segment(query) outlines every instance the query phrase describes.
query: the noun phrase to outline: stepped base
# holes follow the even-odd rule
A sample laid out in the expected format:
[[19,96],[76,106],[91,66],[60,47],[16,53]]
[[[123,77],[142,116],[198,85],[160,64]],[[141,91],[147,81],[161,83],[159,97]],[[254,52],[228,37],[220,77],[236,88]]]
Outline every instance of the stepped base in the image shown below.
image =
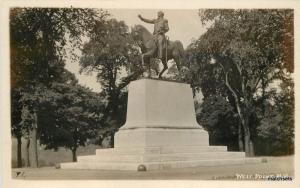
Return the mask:
[[96,150],[96,155],[84,156],[78,156],[78,162],[66,163],[61,164],[61,169],[90,169],[113,170],[132,170],[137,171],[140,165],[143,165],[147,171],[152,170],[158,170],[193,167],[201,167],[227,165],[238,165],[250,163],[259,163],[261,159],[253,158],[245,158],[245,152],[226,152],[227,148],[224,146],[186,146],[182,147],[168,146],[166,147],[149,147],[145,148],[141,147],[133,148],[120,148],[100,149]]
[[88,169],[111,170],[125,170],[138,171],[138,169],[140,165],[144,165],[145,166],[147,171],[158,170],[163,170],[180,168],[203,167],[215,166],[238,165],[254,163],[258,163],[262,161],[261,160],[257,158],[239,158],[237,159],[222,159],[206,160],[184,161],[161,162],[134,163],[122,162],[88,162],[62,163],[61,166],[62,169]]

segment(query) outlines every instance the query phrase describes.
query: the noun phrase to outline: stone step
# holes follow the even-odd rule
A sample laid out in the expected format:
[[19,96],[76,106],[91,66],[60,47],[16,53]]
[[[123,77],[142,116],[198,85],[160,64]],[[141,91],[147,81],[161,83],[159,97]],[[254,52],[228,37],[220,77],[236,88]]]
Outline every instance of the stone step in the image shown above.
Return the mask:
[[146,167],[147,171],[156,170],[162,170],[180,168],[199,167],[218,166],[235,165],[239,165],[255,163],[260,163],[262,159],[258,158],[237,158],[233,159],[208,159],[202,160],[180,161],[157,162],[147,162],[143,163],[131,162],[133,163],[128,162],[124,163],[125,162],[87,162],[65,163],[61,163],[61,168],[64,169],[91,169],[112,170],[132,170],[137,171],[139,165],[143,165]]
[[249,158],[238,158],[234,159],[210,159],[202,160],[184,161],[180,161],[168,162],[158,163],[160,162],[146,164],[146,169],[151,170],[163,170],[179,168],[199,167],[219,166],[233,165],[237,165],[250,164],[257,163],[261,162],[261,159]]
[[177,147],[173,146],[168,147],[149,147],[143,148],[145,147],[127,148],[117,148],[97,149],[96,151],[96,155],[114,155],[133,154],[159,154],[178,153],[191,153],[210,152],[218,152],[227,151],[227,147],[225,146],[175,146]]
[[184,153],[162,154],[144,154],[136,155],[138,154],[124,155],[101,155],[79,156],[78,158],[78,162],[145,162],[178,161],[186,161],[195,160],[216,159],[228,159],[241,158],[245,157],[245,153],[243,152],[203,152],[201,153]]

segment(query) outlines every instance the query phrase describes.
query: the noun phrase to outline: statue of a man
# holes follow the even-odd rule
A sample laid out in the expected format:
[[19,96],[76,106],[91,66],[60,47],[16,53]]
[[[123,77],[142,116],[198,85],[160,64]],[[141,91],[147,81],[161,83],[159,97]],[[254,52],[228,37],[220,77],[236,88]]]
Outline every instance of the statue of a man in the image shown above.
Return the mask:
[[165,38],[165,33],[169,31],[168,20],[166,19],[164,19],[164,13],[161,11],[160,10],[157,14],[157,19],[146,19],[139,15],[138,16],[141,20],[147,23],[155,24],[154,25],[154,29],[153,36],[154,34],[156,41],[157,39],[158,49],[158,58],[162,59],[163,55],[163,50]]

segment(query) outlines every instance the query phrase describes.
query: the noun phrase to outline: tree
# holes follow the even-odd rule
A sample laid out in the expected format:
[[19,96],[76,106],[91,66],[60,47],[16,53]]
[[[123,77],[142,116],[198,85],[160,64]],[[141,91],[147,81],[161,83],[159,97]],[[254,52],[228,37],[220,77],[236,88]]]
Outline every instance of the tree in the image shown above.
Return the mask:
[[[54,82],[60,82],[61,77],[64,73],[64,58],[66,54],[65,48],[69,41],[73,50],[81,45],[83,34],[90,31],[96,20],[100,21],[104,19],[107,14],[101,10],[97,11],[92,9],[79,9],[69,8],[65,9],[51,8],[13,8],[10,12],[11,70],[11,90],[22,90],[22,103],[24,110],[30,112],[21,116],[32,120],[26,136],[31,139],[30,143],[33,149],[33,161],[30,163],[32,167],[38,167],[37,152],[37,132],[38,126],[39,106],[43,105],[43,101],[49,92],[50,85]],[[75,57],[75,52],[72,56]]]
[[210,144],[215,145],[228,145],[230,150],[234,150],[237,146],[236,141],[238,138],[238,131],[235,124],[239,124],[238,119],[234,110],[230,103],[222,96],[213,95],[206,98],[203,102],[198,109],[197,118],[198,121],[209,133]]
[[101,85],[102,95],[106,97],[107,103],[104,115],[104,122],[108,127],[107,132],[113,132],[125,122],[126,114],[126,98],[127,94],[124,94],[126,86],[132,81],[138,78],[142,73],[139,63],[140,63],[140,56],[138,47],[132,39],[127,26],[123,21],[118,21],[114,19],[110,19],[105,22],[98,22],[89,36],[91,40],[84,45],[80,62],[82,72],[90,72],[95,71],[97,74],[97,80]]
[[24,127],[22,127],[22,106],[19,102],[19,101],[21,97],[21,92],[17,90],[13,90],[11,96],[11,102],[12,100],[11,107],[11,127],[12,135],[14,135],[17,139],[17,167],[20,168],[22,167],[22,155],[21,151],[22,145],[22,138],[23,132]]
[[[265,105],[264,112],[265,110],[264,116],[261,117],[261,122],[258,128],[258,140],[257,138],[258,146],[258,153],[264,155],[275,155],[294,154],[294,86],[293,81],[288,73],[285,78],[282,78],[282,82],[280,84],[280,92],[270,91],[268,92],[272,92],[272,96],[269,99]],[[262,143],[268,143],[266,144],[260,144]]]
[[[201,72],[206,75],[207,69],[213,69],[214,74],[208,76],[209,80],[214,80],[226,87],[226,91],[218,90],[225,94],[237,112],[243,132],[245,152],[248,157],[254,155],[253,142],[253,134],[250,132],[255,132],[256,128],[254,123],[251,124],[251,119],[256,116],[255,107],[255,101],[258,97],[260,88],[262,85],[262,79],[264,79],[264,88],[278,76],[278,70],[286,69],[292,70],[293,61],[286,52],[293,51],[293,33],[290,27],[293,22],[293,12],[290,10],[201,10],[199,13],[202,23],[205,24],[209,22],[211,26],[203,36],[202,36],[190,46],[192,53],[192,61],[197,68],[195,72]],[[203,85],[204,81],[196,75],[198,86]],[[211,91],[207,88],[200,88],[208,91],[207,92],[215,92],[217,90]],[[288,44],[283,47],[289,50],[282,50],[284,43]],[[282,42],[287,39],[289,42]],[[286,26],[287,22],[289,26]]]
[[[46,113],[41,113],[40,118],[41,123],[40,132],[40,143],[45,145],[47,149],[58,149],[58,147],[64,147],[69,149],[72,151],[73,161],[77,161],[77,157],[76,152],[78,147],[86,144],[87,140],[96,136],[97,131],[100,127],[99,123],[102,117],[103,106],[101,98],[98,95],[87,88],[79,85],[75,82],[74,84],[70,84],[58,83],[53,86],[54,93],[53,102],[44,107],[41,111]],[[47,113],[48,109],[53,109],[53,113]]]

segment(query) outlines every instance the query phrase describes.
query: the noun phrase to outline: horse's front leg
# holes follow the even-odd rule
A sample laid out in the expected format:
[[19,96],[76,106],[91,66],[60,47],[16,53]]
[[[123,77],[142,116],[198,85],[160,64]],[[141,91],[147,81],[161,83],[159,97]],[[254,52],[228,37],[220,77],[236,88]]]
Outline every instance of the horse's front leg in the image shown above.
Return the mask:
[[156,76],[158,76],[160,72],[159,67],[160,60],[155,58],[153,58],[153,65],[152,63],[153,67],[153,68],[156,74]]
[[159,74],[158,78],[162,78],[162,74],[168,69],[167,62],[167,61],[163,59],[162,61],[161,59],[162,65],[163,63],[163,68],[161,72]]
[[142,54],[141,57],[142,61],[142,65],[143,77],[151,77],[150,65],[149,61],[149,57],[144,54]]
[[151,75],[151,65],[149,60],[148,67],[148,78],[149,78],[153,77]]
[[146,52],[147,53],[142,54],[142,63],[143,67],[147,66],[145,65],[146,63],[148,67],[147,67],[148,69],[148,76],[150,79],[151,75],[151,70],[150,59],[153,55],[155,51],[153,49]]
[[141,55],[142,67],[144,67],[144,63],[145,65],[144,60],[144,54]]

